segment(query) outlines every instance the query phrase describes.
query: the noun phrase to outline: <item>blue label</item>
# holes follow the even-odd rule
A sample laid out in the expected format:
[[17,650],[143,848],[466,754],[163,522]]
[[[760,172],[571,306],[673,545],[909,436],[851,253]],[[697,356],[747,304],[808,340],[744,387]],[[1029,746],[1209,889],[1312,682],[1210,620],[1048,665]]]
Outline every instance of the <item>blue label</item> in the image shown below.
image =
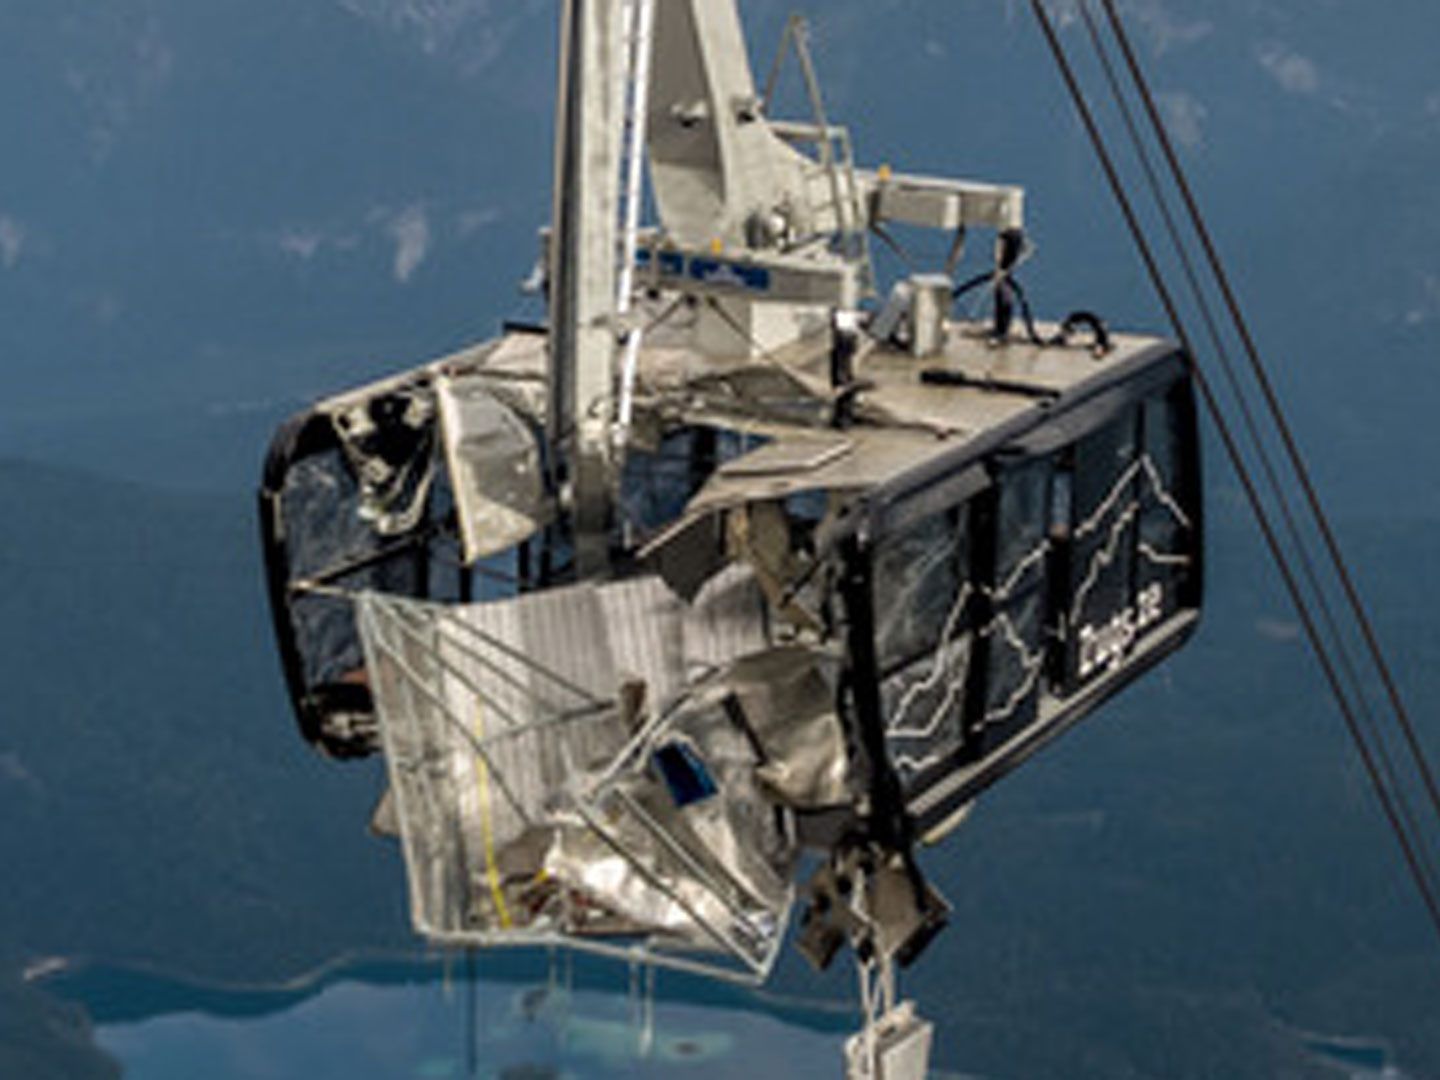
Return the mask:
[[767,268],[711,258],[693,258],[690,264],[689,276],[695,281],[712,286],[725,286],[757,292],[769,291],[771,284],[771,274]]

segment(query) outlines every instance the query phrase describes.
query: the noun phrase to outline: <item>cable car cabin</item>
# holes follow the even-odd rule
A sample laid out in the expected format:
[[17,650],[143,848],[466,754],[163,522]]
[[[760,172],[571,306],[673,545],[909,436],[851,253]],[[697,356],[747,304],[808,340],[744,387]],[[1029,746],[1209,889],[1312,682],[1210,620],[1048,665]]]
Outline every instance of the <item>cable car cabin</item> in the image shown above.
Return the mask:
[[[366,591],[455,603],[507,594],[551,579],[547,566],[532,578],[527,559],[530,545],[520,544],[505,557],[467,562],[457,509],[455,478],[472,489],[477,481],[464,457],[448,457],[440,439],[440,409],[444,371],[504,351],[490,345],[328,400],[284,423],[274,436],[265,461],[260,500],[262,538],[274,628],[287,686],[303,736],[336,758],[364,757],[380,748],[354,609],[354,596]],[[494,410],[481,418],[478,480],[491,490],[513,485],[533,463],[536,440],[518,414],[487,400]],[[477,495],[463,502],[494,511],[496,504]],[[514,338],[523,345],[544,340],[523,333]]]
[[1173,349],[1159,345],[1139,351],[1118,369],[1056,394],[1039,393],[1032,409],[967,444],[879,487],[857,503],[835,542],[853,587],[844,592],[849,619],[866,633],[850,650],[851,710],[858,730],[872,729],[902,785],[908,812],[921,836],[938,837],[979,792],[1183,643],[1196,625],[1201,599],[1201,500],[1194,404],[1185,362]]
[[[553,213],[533,280],[549,320],[320,403],[276,434],[260,498],[272,613],[289,688],[304,737],[336,757],[384,753],[388,788],[372,824],[401,838],[415,928],[437,946],[564,946],[756,983],[769,976],[785,938],[807,852],[816,855],[796,947],[821,969],[848,943],[862,963],[868,1032],[848,1049],[853,1075],[923,1072],[929,1029],[893,999],[893,965],[911,963],[943,927],[950,907],[919,871],[913,846],[945,837],[981,792],[1183,643],[1199,621],[1203,566],[1200,459],[1190,363],[1171,342],[1110,332],[1088,312],[1037,327],[1015,273],[1027,253],[1022,188],[857,166],[848,131],[829,122],[801,22],[789,23],[770,86],[794,51],[813,116],[779,121],[755,82],[734,0],[563,5]],[[944,269],[923,273],[901,239],[926,229],[949,239]],[[995,233],[993,266],[956,284],[972,231]],[[883,294],[870,238],[884,240],[910,269]],[[986,286],[994,309],[989,325],[951,319],[960,297]]]
[[[743,649],[680,672],[667,692],[672,700],[749,654],[769,649],[812,655],[847,734],[849,788],[856,793],[888,777],[917,836],[938,840],[977,794],[1184,642],[1197,623],[1203,582],[1200,460],[1189,366],[1174,344],[1118,334],[1105,352],[1075,344],[994,343],[979,325],[945,323],[943,346],[926,358],[890,342],[862,341],[850,377],[836,380],[837,354],[853,352],[832,328],[757,358],[744,349],[729,357],[691,350],[694,312],[662,295],[652,299],[654,325],[639,358],[641,394],[619,484],[608,581],[662,582],[677,604],[694,604],[707,582],[737,567],[752,584]],[[304,736],[336,756],[359,756],[379,749],[374,702],[355,614],[355,596],[368,592],[467,608],[577,584],[560,484],[544,434],[546,336],[518,329],[497,340],[325,402],[281,428],[269,453],[261,502],[272,606],[287,679]],[[617,639],[633,630],[607,623],[595,633]]]

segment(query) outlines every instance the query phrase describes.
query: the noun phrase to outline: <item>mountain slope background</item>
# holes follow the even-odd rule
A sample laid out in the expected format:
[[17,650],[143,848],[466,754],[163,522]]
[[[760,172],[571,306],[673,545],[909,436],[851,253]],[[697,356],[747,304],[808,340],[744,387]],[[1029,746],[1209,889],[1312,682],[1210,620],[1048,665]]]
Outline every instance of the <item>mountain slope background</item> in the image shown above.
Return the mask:
[[275,982],[314,969],[358,944],[379,947],[408,944],[402,880],[391,852],[363,833],[379,784],[378,771],[330,769],[297,743],[271,654],[249,505],[241,499],[152,490],[122,481],[27,463],[0,460],[0,502],[8,508],[0,535],[0,645],[6,684],[0,728],[0,858],[9,868],[0,908],[0,1075],[22,1077],[108,1075],[110,1068],[88,1045],[83,1019],[38,996],[15,977],[56,957],[153,967],[220,982]]
[[[12,973],[47,955],[84,956],[235,982],[284,980],[348,948],[407,941],[399,861],[362,832],[377,776],[316,762],[294,737],[268,641],[249,493],[269,431],[307,400],[489,334],[502,315],[536,313],[517,293],[547,213],[554,3],[531,0],[145,0],[14,0],[0,17],[0,329],[0,658],[0,853],[17,872],[0,895],[0,952]],[[991,1076],[1325,1075],[1301,1050],[1297,1030],[1384,1037],[1411,1076],[1440,1073],[1433,949],[1380,819],[1285,608],[1218,460],[1210,470],[1216,572],[1201,640],[1120,704],[995,791],[969,829],[931,862],[957,907],[956,926],[913,978],[923,1001],[946,1002],[941,1053],[946,1064]],[[1440,14],[1420,1],[1135,0],[1125,6],[1215,228],[1422,719],[1434,713],[1439,587],[1430,557],[1440,493],[1426,466],[1440,460],[1435,338],[1440,303],[1440,79],[1431,60]],[[1160,325],[1153,301],[1023,2],[995,0],[842,0],[813,6],[814,44],[832,115],[852,125],[863,161],[1026,184],[1039,256],[1025,271],[1029,290],[1046,312],[1094,306],[1118,325]],[[84,1023],[8,977],[0,1027],[0,1056],[49,1045],[62,1075],[79,1075]],[[741,0],[762,73],[790,2]]]
[[[98,10],[77,0],[19,0],[0,15],[0,145],[17,149],[0,179],[0,350],[6,358],[7,392],[0,404],[0,450],[123,468],[136,479],[215,489],[250,481],[254,451],[276,418],[317,394],[488,334],[502,314],[525,310],[515,288],[536,255],[535,229],[547,218],[554,3],[228,0],[127,0]],[[1430,335],[1440,314],[1435,169],[1440,162],[1440,80],[1428,58],[1437,16],[1426,4],[1257,0],[1133,0],[1130,19],[1249,306],[1309,437],[1343,497],[1384,505],[1412,494],[1369,456],[1380,444],[1408,457],[1425,450]],[[815,6],[815,47],[833,115],[852,125],[863,161],[1026,183],[1040,256],[1027,273],[1044,308],[1096,307],[1118,324],[1156,324],[1159,315],[1024,3],[1000,0],[835,2]],[[745,3],[758,70],[765,71],[789,0]],[[1084,33],[1071,21],[1064,38],[1081,49]],[[1373,438],[1378,415],[1386,416],[1386,440]],[[208,445],[201,463],[186,448]]]

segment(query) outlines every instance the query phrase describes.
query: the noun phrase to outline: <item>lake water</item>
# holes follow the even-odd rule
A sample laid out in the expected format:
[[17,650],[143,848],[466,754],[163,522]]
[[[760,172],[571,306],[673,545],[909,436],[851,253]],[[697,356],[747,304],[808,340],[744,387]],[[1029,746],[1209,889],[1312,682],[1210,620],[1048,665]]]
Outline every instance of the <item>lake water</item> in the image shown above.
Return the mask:
[[[567,955],[483,954],[475,958],[400,957],[352,962],[297,985],[271,988],[210,987],[122,968],[67,968],[44,978],[47,989],[85,1006],[95,1021],[97,1043],[122,1065],[127,1080],[303,1080],[340,1076],[352,1080],[554,1080],[684,1076],[689,1080],[773,1077],[831,1080],[842,1073],[843,1045],[858,1019],[852,1001],[778,996],[661,972],[649,998],[643,971]],[[1407,1080],[1385,1041],[1294,1032],[1297,1050],[1347,1080]],[[962,1074],[934,1071],[931,1080],[968,1080]]]
[[644,976],[621,965],[592,967],[563,959],[487,974],[483,958],[472,967],[465,962],[422,961],[356,965],[301,988],[227,990],[189,986],[149,975],[112,969],[66,972],[49,982],[59,994],[84,1003],[96,1021],[98,1043],[122,1064],[129,1080],[284,1080],[314,1077],[533,1080],[576,1077],[653,1077],[722,1078],[764,1076],[834,1078],[842,1068],[843,1044],[857,1017],[846,1002],[793,1002],[659,973],[651,1023],[645,1023]]

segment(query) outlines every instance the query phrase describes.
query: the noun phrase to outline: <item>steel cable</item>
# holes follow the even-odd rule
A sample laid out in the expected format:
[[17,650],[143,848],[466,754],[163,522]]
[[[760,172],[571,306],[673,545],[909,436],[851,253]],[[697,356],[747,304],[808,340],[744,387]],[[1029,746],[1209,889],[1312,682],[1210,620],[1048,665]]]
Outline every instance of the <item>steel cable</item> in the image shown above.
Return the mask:
[[[1346,725],[1435,930],[1440,937],[1440,902],[1426,875],[1411,838],[1400,817],[1393,798],[1383,779],[1307,603],[1273,526],[1236,439],[1203,372],[1196,363],[1190,337],[1138,217],[1043,0],[1030,0],[1032,9],[1134,241],[1156,292],[1179,337],[1195,381],[1265,540]],[[1105,0],[1109,12],[1114,15],[1112,0]]]
[[1291,500],[1279,476],[1212,309],[1157,172],[1091,12],[1090,0],[1078,0],[1078,9],[1109,88],[1209,338],[1276,506],[1312,597],[1338,659],[1340,670],[1357,706],[1362,726],[1373,741],[1382,774],[1394,793],[1400,818],[1417,841],[1417,855],[1432,889],[1440,893],[1440,878],[1433,860],[1433,843],[1424,843],[1425,831],[1419,826],[1391,754],[1387,738],[1365,692],[1356,667],[1291,506]]

